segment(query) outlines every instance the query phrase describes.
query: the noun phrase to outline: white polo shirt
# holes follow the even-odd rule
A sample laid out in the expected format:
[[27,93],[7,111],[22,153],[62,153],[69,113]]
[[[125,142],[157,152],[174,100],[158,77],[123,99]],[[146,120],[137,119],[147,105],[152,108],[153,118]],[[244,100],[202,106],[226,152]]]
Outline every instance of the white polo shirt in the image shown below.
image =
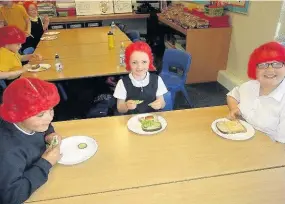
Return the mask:
[[266,96],[259,96],[260,88],[260,83],[256,80],[252,80],[247,82],[243,84],[239,87],[236,87],[230,92],[226,95],[233,97],[239,102],[238,106],[242,114],[242,117],[256,129],[261,131],[270,136],[274,140],[285,144],[285,78],[280,85],[272,92]]
[[[113,96],[118,99],[125,100],[127,97],[127,93],[123,82],[121,78],[117,83]],[[133,86],[138,87],[144,87],[148,85],[150,76],[149,72],[147,72],[146,76],[143,80],[139,81],[135,79],[131,73],[129,74],[129,78],[130,78],[133,85]],[[156,97],[161,96],[168,92],[168,91],[163,81],[159,75],[158,78],[158,87],[156,93]]]

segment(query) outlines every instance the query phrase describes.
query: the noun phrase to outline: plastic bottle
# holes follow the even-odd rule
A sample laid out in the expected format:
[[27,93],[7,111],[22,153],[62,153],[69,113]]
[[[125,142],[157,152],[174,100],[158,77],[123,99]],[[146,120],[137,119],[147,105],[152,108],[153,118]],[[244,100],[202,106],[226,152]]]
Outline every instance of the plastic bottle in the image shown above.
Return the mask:
[[114,37],[113,33],[110,31],[108,33],[108,45],[109,49],[114,49],[115,46]]
[[61,72],[63,70],[63,66],[60,59],[58,54],[56,54],[55,57],[55,67],[57,72]]
[[113,20],[110,27],[111,27],[111,32],[114,34],[116,26],[115,22]]
[[123,42],[122,41],[120,48],[119,56],[120,60],[119,59],[120,65],[120,66],[125,67],[126,66],[125,63],[125,46]]

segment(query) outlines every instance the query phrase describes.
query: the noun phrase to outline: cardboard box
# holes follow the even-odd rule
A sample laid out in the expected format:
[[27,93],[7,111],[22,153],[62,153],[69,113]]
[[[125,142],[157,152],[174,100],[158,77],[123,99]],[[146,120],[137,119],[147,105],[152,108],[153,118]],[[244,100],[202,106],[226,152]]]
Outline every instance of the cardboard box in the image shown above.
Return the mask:
[[114,13],[113,5],[113,1],[112,0],[98,1],[87,1],[77,0],[75,1],[76,5],[76,11],[77,15],[93,15],[106,14],[110,14]]
[[132,0],[115,0],[114,3],[114,12],[117,13],[128,13],[133,12],[132,5]]

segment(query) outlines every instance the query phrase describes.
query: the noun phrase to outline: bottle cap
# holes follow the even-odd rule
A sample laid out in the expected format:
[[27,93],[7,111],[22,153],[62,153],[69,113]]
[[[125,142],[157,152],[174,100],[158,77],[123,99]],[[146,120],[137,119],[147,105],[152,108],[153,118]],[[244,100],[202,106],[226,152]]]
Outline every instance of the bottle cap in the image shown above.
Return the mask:
[[108,35],[112,35],[114,34],[110,31],[109,30]]

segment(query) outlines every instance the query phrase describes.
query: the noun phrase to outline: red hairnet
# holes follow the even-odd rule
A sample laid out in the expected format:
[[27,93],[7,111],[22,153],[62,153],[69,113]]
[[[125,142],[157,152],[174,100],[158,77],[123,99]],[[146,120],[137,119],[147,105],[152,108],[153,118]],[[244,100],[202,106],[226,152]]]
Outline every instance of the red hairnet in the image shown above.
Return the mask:
[[130,58],[133,52],[137,51],[146,53],[148,55],[150,63],[149,68],[150,71],[154,71],[156,70],[153,64],[153,57],[152,52],[150,47],[147,43],[140,41],[138,41],[131,44],[126,48],[125,53],[125,58],[126,68],[129,72],[131,69],[130,62]]
[[26,10],[27,12],[28,10],[30,5],[34,5],[37,9],[37,4],[33,1],[25,1],[23,4],[23,5]]
[[248,77],[252,79],[256,79],[256,69],[258,64],[270,61],[276,61],[285,62],[285,47],[281,44],[277,42],[268,42],[270,43],[266,43],[255,49],[250,56],[250,58],[248,64]]
[[13,44],[22,44],[26,41],[26,37],[25,33],[18,28],[19,27],[13,26],[3,26],[5,27],[0,28],[0,47],[2,47],[6,45]]
[[60,99],[57,89],[55,85],[51,83],[34,78],[21,78],[12,82],[5,90],[3,94],[3,102],[0,107],[0,117],[4,120],[13,123],[21,122],[27,119],[40,113],[41,112],[52,108],[58,104]]

